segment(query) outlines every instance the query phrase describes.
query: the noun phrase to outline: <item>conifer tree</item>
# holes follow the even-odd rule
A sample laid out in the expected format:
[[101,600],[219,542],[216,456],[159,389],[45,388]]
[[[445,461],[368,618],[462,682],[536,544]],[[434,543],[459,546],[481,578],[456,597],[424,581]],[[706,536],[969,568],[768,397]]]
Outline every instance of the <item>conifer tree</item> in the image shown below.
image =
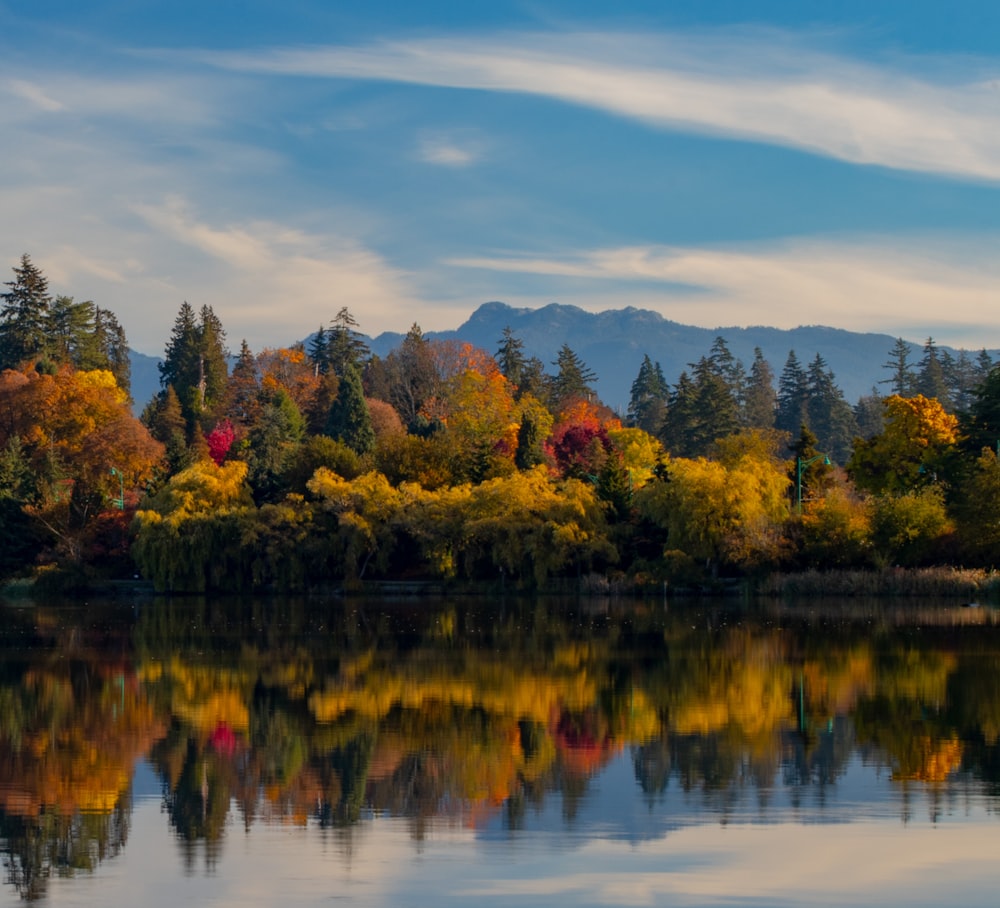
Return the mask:
[[334,372],[338,377],[344,377],[349,367],[354,367],[360,375],[365,361],[370,355],[369,349],[357,329],[358,323],[346,307],[342,307],[337,314],[327,334],[327,346],[326,359],[329,370]]
[[0,295],[0,369],[14,368],[25,361],[42,357],[48,353],[48,322],[52,301],[49,293],[47,280],[41,270],[34,265],[25,253],[21,258],[19,267],[14,267],[15,280],[4,282],[9,289]]
[[553,364],[557,367],[557,374],[550,380],[549,390],[554,410],[560,409],[566,404],[577,399],[590,400],[595,395],[591,386],[598,377],[565,342],[561,347]]
[[890,377],[882,380],[878,383],[889,385],[889,393],[904,397],[909,397],[914,393],[916,377],[909,361],[911,350],[910,345],[900,337],[896,341],[889,354],[889,360],[883,364],[883,368],[890,370]]
[[211,412],[212,408],[221,401],[226,385],[228,369],[225,335],[221,322],[210,306],[203,306],[197,318],[189,303],[185,301],[179,310],[170,339],[167,344],[163,362],[159,364],[161,386],[173,385],[189,427],[189,436],[194,437],[193,427],[197,421]]
[[666,413],[669,396],[669,386],[665,379],[659,362],[653,363],[648,355],[644,355],[639,371],[631,387],[627,416],[628,425],[642,429],[654,437],[661,431]]
[[933,338],[929,337],[924,345],[923,354],[916,377],[913,393],[920,394],[929,399],[936,399],[946,411],[950,411],[951,403],[950,396],[944,369],[940,356]]
[[801,366],[793,349],[789,354],[779,379],[775,425],[777,429],[795,436],[807,419],[808,386],[806,373]]
[[772,368],[763,355],[760,347],[755,347],[754,358],[750,371],[743,406],[742,423],[747,428],[770,429],[775,426],[776,404],[776,395],[774,387],[774,376]]
[[850,453],[852,441],[857,431],[853,411],[846,401],[840,388],[836,385],[834,375],[818,352],[807,370],[807,388],[808,392],[807,411],[808,425],[817,438],[820,448],[835,462],[844,463]]
[[370,413],[364,395],[360,376],[356,367],[349,364],[344,374],[341,378],[336,399],[331,407],[325,430],[325,434],[341,442],[359,454],[367,454],[375,448],[375,434],[372,426]]

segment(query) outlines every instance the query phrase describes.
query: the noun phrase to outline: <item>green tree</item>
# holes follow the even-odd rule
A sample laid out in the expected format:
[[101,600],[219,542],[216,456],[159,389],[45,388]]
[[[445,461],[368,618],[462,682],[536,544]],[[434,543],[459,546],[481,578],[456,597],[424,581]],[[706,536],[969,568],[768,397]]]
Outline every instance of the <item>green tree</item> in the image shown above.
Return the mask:
[[549,382],[549,393],[551,398],[553,411],[557,412],[577,400],[592,400],[594,396],[592,385],[598,377],[565,342],[557,353],[557,358],[553,363],[558,369]]
[[385,401],[393,406],[408,429],[412,432],[420,416],[425,403],[437,394],[441,383],[432,343],[425,337],[418,325],[414,323],[398,347],[387,355],[383,360],[371,362],[365,376],[370,396]]
[[330,409],[324,433],[344,444],[360,455],[370,453],[375,448],[375,435],[371,420],[371,416],[365,399],[360,376],[356,367],[348,362],[339,383],[337,396]]
[[890,385],[890,393],[903,397],[908,397],[914,392],[916,385],[916,377],[909,361],[911,353],[911,345],[900,337],[896,341],[889,354],[889,360],[883,364],[883,368],[890,370],[890,377],[878,383]]
[[933,338],[928,337],[923,349],[923,356],[920,362],[914,384],[914,391],[925,398],[938,400],[946,411],[950,412],[952,405],[944,366]]
[[639,371],[631,387],[627,416],[627,421],[630,426],[640,428],[652,435],[657,435],[663,427],[670,391],[659,362],[653,363],[648,355],[644,355]]
[[846,401],[840,388],[836,385],[834,375],[827,367],[825,360],[817,353],[807,371],[807,386],[808,390],[807,413],[809,427],[815,433],[819,447],[838,463],[845,462],[851,451],[853,438],[857,432],[857,427],[852,409]]
[[742,423],[746,428],[769,429],[774,428],[777,402],[774,386],[774,373],[768,361],[764,358],[760,347],[755,347],[753,362],[750,369],[743,405]]
[[358,323],[346,306],[342,307],[335,317],[327,335],[327,347],[326,358],[328,369],[343,379],[348,369],[352,367],[360,374],[366,360],[370,354],[369,348],[357,330]]
[[48,288],[48,282],[41,270],[32,263],[28,254],[21,256],[20,265],[13,268],[15,279],[4,283],[10,289],[0,295],[0,370],[17,367],[20,363],[41,357],[48,353],[48,340],[49,318],[52,301]]
[[249,467],[249,479],[257,501],[272,500],[280,496],[285,490],[281,477],[285,472],[290,457],[304,437],[305,427],[304,419],[294,401],[285,389],[279,388],[263,406],[259,418],[247,436],[247,460]]
[[203,306],[197,317],[191,305],[185,301],[178,312],[171,335],[165,349],[164,360],[159,365],[161,387],[174,386],[188,425],[189,435],[193,435],[196,424],[201,418],[208,415],[224,394],[228,373],[227,352],[225,346],[225,333],[219,320],[210,306]]
[[778,430],[788,432],[792,437],[798,432],[803,423],[808,423],[808,376],[800,364],[793,349],[789,354],[779,379],[775,425]]

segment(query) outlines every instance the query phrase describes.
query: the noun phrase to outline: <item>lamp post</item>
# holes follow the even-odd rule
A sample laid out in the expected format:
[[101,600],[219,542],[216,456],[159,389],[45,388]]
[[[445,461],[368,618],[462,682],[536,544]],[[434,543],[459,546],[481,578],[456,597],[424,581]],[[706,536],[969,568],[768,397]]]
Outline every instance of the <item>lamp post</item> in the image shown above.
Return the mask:
[[112,498],[112,504],[122,511],[124,511],[124,478],[122,472],[115,467],[111,467],[110,472],[112,476],[117,476],[119,480],[120,494],[117,499]]
[[802,479],[803,471],[812,464],[822,459],[825,465],[830,466],[831,462],[828,455],[820,454],[804,460],[801,456],[796,458],[797,470],[796,490],[797,494],[797,509],[800,516],[802,512]]

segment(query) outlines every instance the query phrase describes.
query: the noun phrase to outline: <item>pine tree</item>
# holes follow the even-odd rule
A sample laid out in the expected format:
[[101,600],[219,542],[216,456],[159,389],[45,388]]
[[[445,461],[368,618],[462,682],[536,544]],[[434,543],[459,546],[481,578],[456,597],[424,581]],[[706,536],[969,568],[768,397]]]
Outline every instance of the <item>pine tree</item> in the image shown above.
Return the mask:
[[881,380],[879,384],[888,384],[890,393],[903,397],[908,397],[913,395],[916,379],[913,370],[909,363],[911,349],[910,344],[899,337],[890,351],[890,358],[882,367],[890,370],[890,378]]
[[375,436],[368,407],[365,400],[360,376],[356,367],[349,365],[341,378],[336,399],[331,407],[325,430],[325,434],[343,443],[360,455],[371,452],[375,446]]
[[15,279],[4,283],[10,289],[0,295],[3,304],[0,308],[0,369],[15,368],[23,362],[45,356],[48,352],[48,319],[52,302],[46,277],[31,261],[29,255],[25,254],[21,258],[20,267],[14,267]]
[[561,347],[553,364],[557,367],[557,374],[550,380],[549,390],[554,410],[559,410],[565,405],[575,400],[590,400],[595,396],[591,386],[597,379],[596,375],[565,342]]
[[760,346],[754,349],[754,359],[751,367],[743,404],[742,424],[747,428],[768,429],[774,428],[776,412],[776,394],[774,388],[774,374],[770,365],[763,356]]
[[327,356],[328,368],[339,377],[344,377],[349,367],[354,367],[360,375],[365,361],[370,355],[369,349],[357,329],[357,322],[346,307],[341,307],[327,334]]
[[780,431],[787,432],[794,437],[807,420],[808,384],[806,372],[802,369],[793,349],[789,354],[779,380],[775,426]]
[[120,388],[131,396],[131,356],[125,332],[114,314],[108,310],[94,306],[93,335],[99,361],[114,375]]
[[669,396],[669,386],[665,379],[659,362],[654,363],[645,354],[638,373],[631,387],[627,416],[628,424],[642,429],[655,437],[662,428],[666,413]]
[[227,352],[225,346],[225,333],[219,320],[210,306],[203,306],[197,319],[192,307],[185,301],[181,306],[166,348],[163,362],[159,364],[161,386],[173,385],[180,401],[189,430],[221,400],[225,390],[228,374]]
[[882,432],[885,424],[884,415],[884,400],[874,387],[869,394],[860,397],[854,408],[854,417],[857,428],[857,435],[861,438],[867,440]]
[[515,400],[520,400],[526,393],[538,397],[542,396],[542,388],[544,376],[544,366],[538,358],[525,356],[523,341],[516,337],[508,325],[503,330],[498,349],[494,357],[501,372],[513,386]]
[[307,345],[307,355],[313,364],[317,374],[326,375],[330,369],[329,346],[329,337],[324,325],[320,326]]
[[935,342],[930,336],[924,345],[922,357],[914,385],[914,393],[920,394],[929,399],[936,399],[946,411],[950,409],[951,402],[944,369]]
[[850,454],[852,441],[857,431],[853,411],[846,401],[840,388],[836,385],[834,375],[818,352],[807,370],[807,418],[809,427],[814,434],[821,449],[834,461],[844,463]]

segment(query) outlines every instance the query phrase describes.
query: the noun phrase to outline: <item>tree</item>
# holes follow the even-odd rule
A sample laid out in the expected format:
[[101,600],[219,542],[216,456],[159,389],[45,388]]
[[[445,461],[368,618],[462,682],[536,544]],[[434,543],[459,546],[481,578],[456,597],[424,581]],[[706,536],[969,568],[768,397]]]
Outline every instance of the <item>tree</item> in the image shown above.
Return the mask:
[[15,280],[4,282],[9,289],[0,295],[3,302],[0,312],[0,369],[14,368],[23,362],[41,357],[48,352],[48,322],[52,301],[49,293],[47,280],[41,270],[34,265],[28,255],[23,254],[19,266],[14,267]]
[[180,402],[189,430],[189,435],[193,435],[196,422],[211,411],[222,399],[228,375],[227,352],[225,346],[225,333],[219,320],[210,306],[203,306],[197,318],[192,307],[185,301],[178,312],[171,335],[165,349],[164,360],[159,365],[161,387],[165,388],[169,385],[173,386]]
[[669,386],[665,379],[659,362],[653,363],[648,355],[644,355],[639,371],[631,387],[627,416],[627,421],[630,426],[639,428],[652,435],[658,434],[662,428],[666,413],[669,396]]
[[358,323],[346,307],[342,307],[335,317],[331,327],[327,333],[327,344],[326,361],[329,369],[340,377],[344,377],[351,366],[360,374],[370,352],[360,333],[356,330]]
[[555,413],[579,399],[590,400],[595,396],[591,386],[597,379],[596,375],[565,342],[557,353],[557,358],[553,363],[558,369],[549,384],[549,392],[552,402],[552,408]]
[[944,367],[933,338],[929,337],[924,345],[923,354],[914,383],[914,389],[917,394],[929,399],[937,399],[945,409],[950,411],[952,404]]
[[792,435],[796,434],[803,423],[808,423],[808,377],[799,362],[793,349],[789,354],[779,380],[775,427]]
[[259,419],[247,435],[247,461],[249,465],[249,480],[258,501],[267,500],[279,497],[284,490],[280,480],[289,458],[304,436],[305,424],[301,413],[290,395],[283,389],[279,389],[264,403]]
[[755,347],[754,358],[750,371],[743,403],[742,423],[746,428],[769,429],[774,428],[777,400],[774,385],[774,375],[771,366],[763,356],[760,347]]
[[890,393],[906,398],[915,390],[916,377],[909,363],[909,359],[911,352],[911,345],[899,337],[890,351],[890,358],[882,367],[890,370],[890,378],[882,380],[880,384],[890,384]]
[[829,370],[820,354],[816,354],[807,372],[808,393],[807,408],[808,425],[817,437],[817,444],[836,462],[843,463],[850,454],[853,438],[857,431],[853,411],[846,401],[840,388],[836,385],[833,373]]
[[904,493],[938,478],[943,479],[957,440],[958,419],[946,412],[939,401],[918,395],[909,399],[893,395],[885,399],[885,429],[867,441],[859,439],[845,469],[860,489],[874,493]]
[[427,401],[437,394],[441,381],[432,342],[426,339],[418,325],[414,323],[398,347],[387,355],[384,360],[371,362],[366,372],[365,379],[369,395],[390,403],[396,410],[408,430],[412,431]]
[[504,328],[495,358],[501,372],[511,384],[515,400],[520,400],[526,393],[538,397],[543,393],[544,366],[538,358],[525,356],[523,342],[515,336],[511,328],[508,326]]
[[975,388],[969,409],[960,416],[964,450],[976,456],[984,448],[997,449],[1000,445],[1000,365],[993,368],[979,385]]
[[375,436],[358,369],[352,364],[347,362],[339,384],[337,396],[330,409],[324,433],[330,437],[341,442],[360,455],[366,454],[372,451],[375,445]]

